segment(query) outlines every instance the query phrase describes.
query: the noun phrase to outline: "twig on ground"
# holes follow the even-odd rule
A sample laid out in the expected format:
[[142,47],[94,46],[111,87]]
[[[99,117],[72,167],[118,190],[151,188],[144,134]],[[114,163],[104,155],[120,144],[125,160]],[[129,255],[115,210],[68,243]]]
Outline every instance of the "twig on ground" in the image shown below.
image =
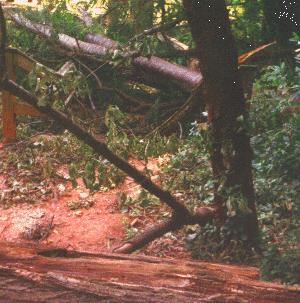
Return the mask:
[[46,131],[40,132],[32,136],[27,138],[22,141],[14,143],[11,143],[11,145],[17,146],[22,144],[35,137],[45,133],[49,131],[48,130],[44,130]]

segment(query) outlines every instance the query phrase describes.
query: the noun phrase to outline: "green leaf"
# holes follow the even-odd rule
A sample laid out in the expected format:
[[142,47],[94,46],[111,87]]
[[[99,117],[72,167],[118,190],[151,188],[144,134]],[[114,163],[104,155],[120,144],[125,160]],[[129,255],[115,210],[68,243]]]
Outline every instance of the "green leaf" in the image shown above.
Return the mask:
[[37,75],[34,69],[32,69],[28,75],[28,79],[30,87],[31,86],[35,86],[37,83]]

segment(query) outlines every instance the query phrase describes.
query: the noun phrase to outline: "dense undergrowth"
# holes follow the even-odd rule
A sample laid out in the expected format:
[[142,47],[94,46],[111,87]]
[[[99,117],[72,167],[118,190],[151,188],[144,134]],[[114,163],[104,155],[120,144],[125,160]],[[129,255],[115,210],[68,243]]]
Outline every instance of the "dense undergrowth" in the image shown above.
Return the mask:
[[[299,108],[300,82],[300,69],[296,68],[297,75],[290,84],[287,83],[285,65],[280,66],[270,67],[257,85],[257,90],[265,89],[264,93],[258,94],[253,98],[250,120],[252,124],[252,146],[255,152],[253,161],[257,207],[263,236],[264,250],[264,258],[260,261],[262,278],[295,284],[300,284],[300,224],[299,219],[300,211],[300,115],[295,109]],[[293,92],[292,97],[288,92]]]
[[[286,78],[286,68],[284,63],[280,66],[269,67],[255,85],[256,92],[251,102],[249,122],[249,131],[252,137],[251,144],[254,152],[253,165],[254,183],[258,215],[261,231],[261,248],[264,256],[254,254],[247,262],[259,264],[262,278],[269,280],[294,284],[300,284],[300,225],[299,221],[300,209],[300,163],[299,159],[300,153],[300,118],[297,106],[299,109],[300,80],[299,73],[300,69],[296,68],[296,75],[292,82],[288,84]],[[196,248],[194,252],[195,257],[202,259],[211,259],[227,261],[244,262],[248,259],[244,250],[240,250],[242,246],[234,240],[224,251],[221,242],[214,242],[215,226],[207,226],[196,234],[191,233],[188,237],[188,242],[191,248]],[[199,132],[191,131],[193,145],[199,136]],[[235,227],[235,233],[240,232]],[[201,194],[206,193],[201,190]],[[202,201],[206,201],[203,196]]]

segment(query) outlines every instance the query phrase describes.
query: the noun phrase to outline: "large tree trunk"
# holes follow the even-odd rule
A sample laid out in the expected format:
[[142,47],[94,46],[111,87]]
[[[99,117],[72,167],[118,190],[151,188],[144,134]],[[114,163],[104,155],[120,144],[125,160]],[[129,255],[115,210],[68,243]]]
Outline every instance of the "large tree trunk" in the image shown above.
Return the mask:
[[[246,117],[246,104],[243,92],[240,74],[238,68],[238,59],[237,52],[230,26],[227,8],[224,0],[209,1],[183,0],[186,14],[197,49],[197,56],[200,62],[200,68],[202,72],[206,91],[205,100],[208,113],[208,122],[211,126],[211,135],[212,139],[211,146],[211,153],[213,173],[213,178],[217,181],[214,186],[215,200],[215,205],[217,209],[219,227],[223,226],[228,217],[225,211],[229,210],[234,217],[234,212],[244,215],[245,219],[239,221],[244,228],[244,232],[248,237],[248,241],[254,241],[258,232],[258,225],[254,197],[251,162],[252,152],[250,145],[250,139],[242,125]],[[239,197],[235,205],[225,198],[225,192],[221,190],[221,181],[223,188],[232,189],[231,195],[240,193],[246,200],[249,213],[245,208],[237,206],[243,198]],[[238,190],[233,188],[239,186]],[[226,202],[230,204],[225,207]]]
[[226,265],[185,260],[166,259],[134,255],[132,256],[106,253],[94,254],[86,252],[69,251],[65,249],[53,248],[41,245],[25,245],[6,243],[2,242],[0,246],[0,302],[60,302],[126,302],[130,303],[171,302],[216,302],[241,302],[270,303],[274,302],[289,303],[300,302],[300,288],[283,286],[278,284],[258,281],[259,269],[245,266]]

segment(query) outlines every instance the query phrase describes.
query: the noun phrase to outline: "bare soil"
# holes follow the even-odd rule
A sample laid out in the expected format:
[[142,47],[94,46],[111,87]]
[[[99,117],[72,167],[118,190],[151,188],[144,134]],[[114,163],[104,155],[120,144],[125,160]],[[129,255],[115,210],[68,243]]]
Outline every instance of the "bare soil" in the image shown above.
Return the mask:
[[[2,209],[0,215],[0,240],[19,242],[28,241],[40,241],[45,244],[53,244],[63,247],[71,247],[77,250],[86,250],[94,252],[108,250],[111,246],[118,245],[123,237],[125,229],[121,219],[125,216],[117,211],[115,194],[122,189],[118,188],[107,192],[96,193],[94,196],[90,196],[88,191],[83,185],[80,179],[78,181],[80,185],[76,189],[72,189],[71,182],[60,182],[59,186],[63,185],[66,190],[60,191],[54,184],[50,194],[40,203],[31,203],[33,204],[21,203],[13,206],[7,209]],[[86,200],[93,201],[94,205],[88,209],[83,208],[72,210],[66,205],[70,201],[79,201]],[[3,173],[0,177],[0,192],[9,188],[7,176]],[[130,183],[130,180],[126,180],[122,186],[123,187]],[[50,227],[49,234],[45,235],[44,232],[47,232],[47,227]]]
[[[38,242],[81,251],[97,252],[110,251],[124,242],[125,236],[125,226],[124,221],[129,225],[143,228],[155,222],[155,217],[147,218],[142,222],[134,218],[129,218],[128,213],[121,213],[116,193],[126,191],[127,195],[135,198],[141,188],[130,177],[126,177],[125,181],[115,189],[104,192],[99,192],[94,195],[90,196],[81,179],[77,179],[79,186],[73,190],[71,182],[63,180],[57,180],[39,183],[32,187],[24,196],[20,194],[22,188],[26,189],[26,185],[34,183],[34,176],[27,175],[21,176],[17,169],[3,172],[0,176],[0,229],[0,241],[4,241],[21,243],[26,242]],[[148,255],[175,257],[187,257],[188,253],[184,247],[184,243],[180,240],[182,233],[178,232],[178,237],[174,238],[166,237],[154,241],[141,251]],[[72,201],[92,201],[93,205],[87,209],[83,208],[72,210],[67,204]],[[154,174],[158,171],[157,160],[153,159],[149,161],[148,167]],[[139,168],[143,169],[143,163],[132,158],[130,162]],[[61,173],[68,169],[61,165],[57,171]],[[0,145],[0,154],[4,152],[3,146]]]

